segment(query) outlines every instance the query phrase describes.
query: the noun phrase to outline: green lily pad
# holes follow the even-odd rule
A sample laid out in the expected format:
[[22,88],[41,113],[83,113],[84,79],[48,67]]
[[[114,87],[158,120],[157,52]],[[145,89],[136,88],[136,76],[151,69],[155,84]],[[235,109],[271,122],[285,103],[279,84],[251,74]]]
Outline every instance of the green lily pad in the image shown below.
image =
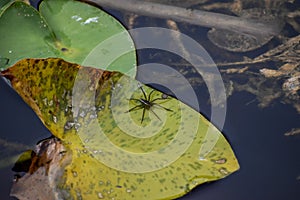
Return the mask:
[[[209,181],[213,181],[227,176],[240,168],[230,146],[219,130],[200,114],[188,106],[177,100],[147,86],[119,72],[112,72],[73,64],[57,58],[52,59],[24,59],[1,73],[5,77],[9,79],[13,87],[25,101],[29,104],[52,134],[61,140],[71,158],[69,163],[64,169],[61,177],[52,177],[57,183],[56,189],[62,199],[163,199],[175,198],[185,194],[198,185]],[[212,141],[206,138],[217,138]]]
[[19,60],[23,58],[31,57],[33,58],[38,57],[42,57],[55,56],[56,54],[51,46],[47,45],[46,41],[53,43],[55,42],[54,37],[49,28],[46,24],[43,19],[36,10],[32,7],[22,2],[15,2],[8,6],[5,10],[0,17],[0,45],[0,57],[3,59],[7,58],[8,60],[7,64],[0,67],[5,67],[10,66]]
[[26,58],[40,58],[57,57],[86,66],[90,66],[103,69],[108,69],[122,72],[134,77],[136,72],[136,56],[133,42],[129,34],[123,26],[114,18],[98,8],[85,3],[71,0],[44,0],[39,7],[39,12],[32,7],[22,2],[16,2],[4,7],[0,20],[0,59],[8,59],[8,62],[1,62],[3,69],[14,64],[21,59]]
[[12,4],[13,0],[4,0],[0,1],[0,16],[2,13],[10,4],[11,2]]

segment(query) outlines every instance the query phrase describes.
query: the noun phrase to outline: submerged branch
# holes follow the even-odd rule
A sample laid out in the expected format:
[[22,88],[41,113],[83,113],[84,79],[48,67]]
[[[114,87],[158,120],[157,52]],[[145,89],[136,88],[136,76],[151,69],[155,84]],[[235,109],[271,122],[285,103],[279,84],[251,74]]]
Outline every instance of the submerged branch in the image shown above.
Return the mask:
[[87,2],[91,2],[100,6],[104,6],[109,8],[121,10],[131,12],[142,15],[175,20],[176,21],[185,22],[206,27],[233,31],[235,32],[253,36],[257,38],[269,36],[274,36],[278,34],[280,30],[278,23],[268,24],[257,21],[247,19],[239,17],[231,16],[223,14],[204,11],[198,10],[194,10],[168,5],[157,3],[147,2],[139,0],[113,0],[115,1],[107,0],[87,0]]
[[0,138],[0,147],[8,149],[12,151],[24,151],[26,149],[30,149],[31,147],[27,145],[20,143],[7,141],[7,140]]
[[284,134],[286,136],[290,136],[299,135],[300,133],[300,128],[294,128]]

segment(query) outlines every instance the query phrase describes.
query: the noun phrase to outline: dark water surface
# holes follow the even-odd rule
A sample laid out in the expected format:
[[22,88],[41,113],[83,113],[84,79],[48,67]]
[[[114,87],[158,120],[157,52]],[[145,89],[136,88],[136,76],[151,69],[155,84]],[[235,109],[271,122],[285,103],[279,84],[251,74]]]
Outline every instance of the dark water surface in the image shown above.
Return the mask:
[[[291,105],[283,104],[278,100],[266,108],[259,108],[257,101],[252,101],[256,97],[246,92],[235,92],[227,100],[227,110],[225,124],[222,131],[230,143],[235,152],[240,164],[241,169],[225,179],[199,186],[180,199],[193,200],[199,199],[210,200],[222,199],[239,200],[280,200],[284,199],[289,200],[300,200],[300,180],[296,180],[300,175],[300,135],[287,137],[283,134],[293,128],[300,128],[300,115]],[[1,138],[11,142],[18,142],[33,147],[40,140],[49,136],[50,134],[44,127],[34,113],[10,87],[0,78],[0,132]],[[12,163],[7,162],[5,167],[0,168],[0,199],[3,200],[9,199],[9,191],[13,180]],[[202,91],[203,87],[198,87],[196,90],[199,99],[200,109],[205,116],[210,117],[210,108],[206,98],[202,98],[203,96],[207,97],[207,91]],[[12,152],[6,152],[5,149],[0,149],[0,154],[1,158],[16,155],[23,151],[17,149]],[[141,52],[139,55],[139,62],[142,63],[153,61],[147,57],[140,57],[146,53]],[[112,10],[107,10],[122,21],[122,14]],[[147,27],[147,18],[141,18],[139,23]],[[142,81],[146,75],[141,70],[138,78]],[[199,37],[207,37],[200,34],[207,30],[200,28],[199,30]],[[189,35],[197,40],[194,30]],[[150,25],[156,24],[152,20]],[[191,26],[192,31],[195,26]],[[218,55],[212,55],[214,58]]]

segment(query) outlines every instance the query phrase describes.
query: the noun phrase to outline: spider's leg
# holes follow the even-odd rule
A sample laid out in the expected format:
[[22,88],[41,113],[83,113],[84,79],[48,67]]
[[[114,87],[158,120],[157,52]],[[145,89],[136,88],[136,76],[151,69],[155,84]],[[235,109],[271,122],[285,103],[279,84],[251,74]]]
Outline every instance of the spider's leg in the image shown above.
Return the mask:
[[161,120],[157,114],[150,108],[149,110],[161,121]]
[[144,106],[142,116],[141,123],[141,125],[144,119],[145,112],[146,108]]
[[140,109],[144,106],[140,105],[136,105],[138,106],[135,106],[131,108],[127,111],[124,112],[126,113],[136,110]]
[[147,100],[147,96],[143,88],[142,87],[141,85],[140,88],[142,92],[145,99]]
[[151,101],[153,104],[154,101],[161,100],[168,100],[168,98],[164,98],[158,97],[160,98],[156,98]]
[[167,111],[171,111],[172,112],[174,111],[161,105],[156,103],[153,103],[153,105],[157,106],[166,110]]
[[140,103],[140,99],[132,98],[128,99],[130,101],[134,100],[135,101],[139,101]]
[[154,89],[149,93],[147,101],[148,99],[149,103],[151,100],[151,96],[152,94],[155,90]]

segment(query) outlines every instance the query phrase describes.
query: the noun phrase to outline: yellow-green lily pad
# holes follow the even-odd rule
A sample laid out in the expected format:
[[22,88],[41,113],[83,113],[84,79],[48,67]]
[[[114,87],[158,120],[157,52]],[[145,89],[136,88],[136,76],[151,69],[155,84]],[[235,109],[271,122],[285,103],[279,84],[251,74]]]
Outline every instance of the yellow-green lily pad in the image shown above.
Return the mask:
[[[119,72],[106,71],[89,67],[84,67],[56,58],[48,59],[24,59],[0,74],[10,80],[13,87],[25,101],[29,104],[52,134],[61,140],[69,153],[72,157],[70,162],[66,167],[57,187],[60,197],[65,199],[170,199],[182,196],[198,185],[209,181],[213,181],[225,177],[239,169],[239,164],[229,144],[219,130],[200,114],[178,100],[149,87]],[[209,141],[205,138],[216,138],[215,140]],[[206,137],[208,133],[214,137]]]

